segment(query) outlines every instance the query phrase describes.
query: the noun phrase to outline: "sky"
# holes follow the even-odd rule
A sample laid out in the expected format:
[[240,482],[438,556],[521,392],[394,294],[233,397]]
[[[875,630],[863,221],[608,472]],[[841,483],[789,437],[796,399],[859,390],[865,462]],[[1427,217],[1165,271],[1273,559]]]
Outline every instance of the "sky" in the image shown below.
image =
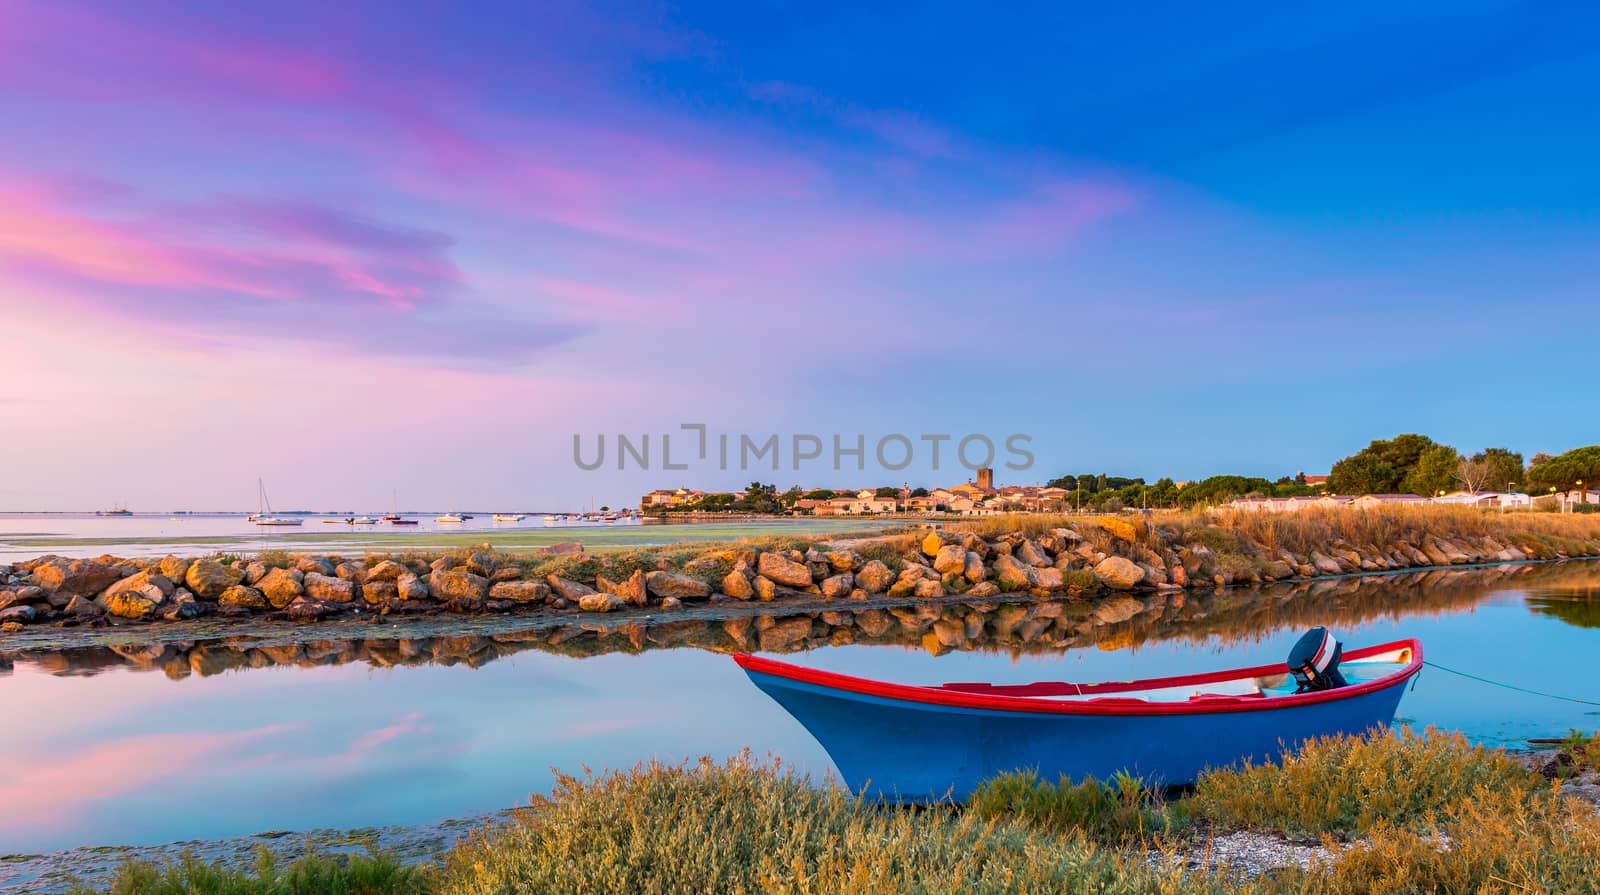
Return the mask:
[[[1175,478],[1320,472],[1373,439],[1415,430],[1468,451],[1503,445],[1530,455],[1592,443],[1600,192],[1600,13],[1578,7],[1488,3],[1096,7],[1080,4],[957,5],[444,3],[0,2],[0,510],[252,508],[260,476],[279,507],[386,507],[397,489],[408,506],[567,508],[633,503],[644,489],[673,486],[955,484],[970,476],[949,449],[970,434],[998,444],[997,482],[1039,482],[1068,472]],[[779,439],[779,457],[739,463],[740,436]],[[617,435],[652,442],[648,469],[616,452]],[[816,435],[824,452],[794,469],[794,436]],[[1008,470],[1010,435],[1023,435],[1031,466]],[[716,459],[719,434],[736,445],[727,469]],[[832,436],[866,456],[829,456]],[[684,469],[663,469],[662,435]],[[949,434],[938,469],[927,449]]]

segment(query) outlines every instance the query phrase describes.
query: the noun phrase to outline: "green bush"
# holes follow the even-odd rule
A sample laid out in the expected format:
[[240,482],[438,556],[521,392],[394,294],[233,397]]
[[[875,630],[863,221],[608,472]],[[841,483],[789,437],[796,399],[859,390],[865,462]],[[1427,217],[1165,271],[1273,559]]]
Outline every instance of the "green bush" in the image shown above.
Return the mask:
[[[263,847],[258,852],[254,871],[232,869],[220,862],[206,862],[187,854],[175,861],[164,863],[133,861],[122,865],[111,883],[109,895],[323,895],[417,895],[428,891],[423,873],[417,868],[403,865],[392,857],[379,852],[345,855],[326,855],[313,852],[282,866],[274,855]],[[74,890],[77,895],[88,895],[99,890],[80,886]]]

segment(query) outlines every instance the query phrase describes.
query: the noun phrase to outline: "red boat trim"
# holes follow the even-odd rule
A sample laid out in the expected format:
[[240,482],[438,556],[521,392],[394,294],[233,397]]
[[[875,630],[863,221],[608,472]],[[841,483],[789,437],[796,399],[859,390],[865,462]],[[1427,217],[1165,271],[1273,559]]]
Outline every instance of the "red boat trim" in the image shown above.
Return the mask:
[[879,681],[806,668],[749,654],[734,654],[735,661],[744,669],[794,681],[874,697],[961,708],[1045,714],[1082,715],[1179,715],[1276,710],[1346,699],[1382,690],[1415,675],[1423,667],[1422,648],[1416,639],[1407,639],[1346,652],[1346,662],[1409,648],[1410,660],[1403,668],[1382,677],[1326,691],[1261,698],[1210,696],[1190,702],[1157,703],[1123,698],[1105,698],[1082,702],[1046,701],[1031,697],[1166,688],[1288,673],[1283,664],[1127,682],[1093,684],[1049,683],[995,687],[987,685],[960,684],[953,687],[926,687]]

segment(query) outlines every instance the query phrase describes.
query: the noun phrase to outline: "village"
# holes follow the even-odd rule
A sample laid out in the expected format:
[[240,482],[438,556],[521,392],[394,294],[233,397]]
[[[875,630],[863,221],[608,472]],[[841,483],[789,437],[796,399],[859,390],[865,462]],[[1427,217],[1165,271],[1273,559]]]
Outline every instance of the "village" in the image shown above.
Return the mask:
[[[886,515],[982,517],[1013,513],[1059,513],[1084,509],[1081,494],[1057,485],[995,485],[992,468],[979,468],[972,479],[952,487],[914,488],[909,486],[848,489],[794,487],[773,499],[773,512],[795,516],[882,516]],[[1211,506],[1249,512],[1290,513],[1308,509],[1361,508],[1440,504],[1501,511],[1528,510],[1571,512],[1583,505],[1600,505],[1600,490],[1582,488],[1538,494],[1509,491],[1469,490],[1442,491],[1430,496],[1407,493],[1373,493],[1350,495],[1325,493],[1329,476],[1300,473],[1293,480],[1313,493],[1284,496],[1244,495],[1207,503]],[[643,515],[684,514],[698,515],[740,511],[743,493],[680,488],[652,490],[641,498],[638,512]],[[1132,512],[1159,507],[1119,506],[1113,511]],[[1190,483],[1172,482],[1173,488],[1180,492]]]

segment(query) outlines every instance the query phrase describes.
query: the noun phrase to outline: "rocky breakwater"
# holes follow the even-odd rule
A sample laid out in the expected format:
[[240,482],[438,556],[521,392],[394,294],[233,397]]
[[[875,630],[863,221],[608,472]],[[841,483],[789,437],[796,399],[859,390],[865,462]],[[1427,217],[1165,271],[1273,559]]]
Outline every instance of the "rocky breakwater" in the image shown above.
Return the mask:
[[310,555],[249,558],[72,559],[52,555],[0,568],[0,632],[15,633],[30,625],[85,626],[186,620],[206,616],[314,621],[339,616],[433,613],[605,613],[629,609],[677,610],[694,603],[727,601],[902,602],[954,597],[982,600],[1005,594],[1095,598],[1108,616],[1140,611],[1130,593],[1277,581],[1396,569],[1513,561],[1600,552],[1600,543],[1497,540],[1490,536],[1399,535],[1380,546],[1333,538],[1302,551],[1263,544],[1216,525],[1164,525],[1115,517],[1074,521],[1070,526],[991,533],[956,528],[783,548],[739,544],[684,552],[507,556],[486,548],[433,557],[408,556],[352,558]]

